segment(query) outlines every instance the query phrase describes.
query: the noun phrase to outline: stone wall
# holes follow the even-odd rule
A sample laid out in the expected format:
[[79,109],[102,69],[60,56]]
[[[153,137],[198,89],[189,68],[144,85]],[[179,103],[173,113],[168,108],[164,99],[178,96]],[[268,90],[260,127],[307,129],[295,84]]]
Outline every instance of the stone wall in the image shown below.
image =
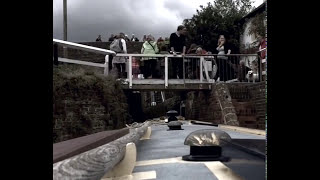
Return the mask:
[[238,116],[239,125],[242,127],[253,128],[257,129],[258,128],[257,124],[256,112],[256,108],[254,104],[254,102],[250,93],[250,89],[248,87],[252,86],[251,85],[231,84],[233,85],[229,85],[229,90],[232,98],[232,102],[236,110],[237,118]]
[[217,123],[215,124],[220,124],[222,123],[221,114],[221,109],[219,105],[217,97],[215,96],[213,91],[192,91],[187,93],[187,97],[185,105],[186,119],[203,121]]
[[257,125],[259,130],[260,129],[265,129],[266,113],[267,108],[266,91],[266,82],[262,82],[260,83],[256,83],[248,87],[250,94],[252,100],[256,109]]
[[[68,48],[67,49],[67,58],[72,59],[87,61],[92,62],[101,63],[105,62],[105,55],[90,52],[82,51],[84,50],[79,50]],[[127,42],[127,49],[128,53],[140,53],[143,42]],[[77,42],[80,44],[96,47],[104,49],[109,49],[111,42]],[[60,57],[64,57],[63,51],[63,47],[59,45],[58,50],[58,56]]]
[[64,98],[64,100],[59,100],[54,103],[58,106],[64,106],[60,110],[61,113],[58,113],[54,108],[54,116],[53,114],[54,121],[54,125],[53,130],[56,135],[56,139],[53,141],[58,142],[70,139],[75,138],[79,135],[80,136],[88,135],[94,133],[106,130],[113,129],[113,123],[111,120],[107,120],[105,107],[101,104],[101,100],[97,98],[93,93],[90,97],[83,97],[80,101],[80,99],[75,100],[75,99],[68,97]]
[[130,120],[130,116],[126,97],[119,83],[111,77],[106,77],[84,69],[79,66],[58,65],[60,66],[53,68],[53,143],[55,143],[107,130],[119,129],[125,127],[125,124]]
[[[230,84],[226,84],[228,87],[233,105],[235,109],[239,126],[244,127],[259,129],[265,129],[266,104],[265,87],[265,82],[258,82],[260,83],[241,84],[243,83],[236,84],[234,83]],[[217,97],[213,91],[193,91],[188,93],[186,101],[186,119],[190,119],[203,121],[210,122],[218,124],[223,124],[222,112]]]

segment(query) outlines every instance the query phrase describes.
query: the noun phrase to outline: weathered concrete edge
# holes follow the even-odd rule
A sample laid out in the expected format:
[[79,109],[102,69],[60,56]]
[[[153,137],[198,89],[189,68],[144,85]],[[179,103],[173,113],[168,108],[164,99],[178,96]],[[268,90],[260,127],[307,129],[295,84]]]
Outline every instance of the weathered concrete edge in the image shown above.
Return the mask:
[[257,129],[253,129],[241,127],[227,125],[219,124],[218,127],[221,128],[232,130],[242,132],[249,133],[253,134],[266,136],[266,131]]
[[199,121],[193,120],[188,121],[192,124],[201,125],[215,126],[218,126],[218,124],[214,124],[209,122]]
[[116,140],[96,148],[80,154],[75,156],[53,164],[53,180],[66,179],[90,179],[94,180],[96,179],[100,179],[108,172],[117,164],[123,159],[125,152],[125,148],[127,144],[131,142],[136,143],[145,133],[147,129],[151,124],[150,122],[144,122],[141,127],[134,128],[130,128],[130,133]]
[[256,156],[260,158],[265,159],[265,155],[266,157],[265,153],[261,153],[257,151],[251,149],[236,143],[229,142],[229,144],[238,149],[246,152],[252,155]]
[[[78,148],[70,150],[69,149],[63,154],[53,156],[53,163],[55,163],[63,160],[74,156],[90,150],[98,147],[113,141],[118,139],[124,136],[129,133],[129,129],[128,128],[124,128],[122,129],[116,130],[112,130],[111,134],[109,136],[99,139],[97,139],[89,144],[87,144],[87,142],[81,146],[78,147]],[[80,137],[80,138],[71,139],[73,140],[80,139],[84,137]],[[95,135],[93,134],[91,135],[87,135],[90,136]],[[55,145],[54,143],[53,147]],[[68,141],[70,141],[69,139]]]

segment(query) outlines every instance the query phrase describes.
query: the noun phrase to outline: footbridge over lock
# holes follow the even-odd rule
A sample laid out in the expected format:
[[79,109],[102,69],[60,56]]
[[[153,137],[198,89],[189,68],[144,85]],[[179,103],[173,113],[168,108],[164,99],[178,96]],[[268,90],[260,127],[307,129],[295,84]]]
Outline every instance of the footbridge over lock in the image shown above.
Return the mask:
[[[253,83],[260,82],[265,80],[266,72],[263,67],[267,64],[265,59],[260,59],[259,52],[256,54],[234,54],[224,55],[224,60],[222,60],[218,54],[198,55],[183,55],[161,54],[118,54],[112,51],[100,48],[54,39],[53,38],[54,50],[54,63],[64,62],[104,68],[104,75],[110,75],[109,56],[126,57],[126,77],[120,79],[123,89],[140,90],[158,90],[162,91],[171,90],[210,90],[214,84],[221,82],[238,84],[241,83]],[[98,53],[105,55],[105,63],[103,64],[83,61],[58,57],[58,46],[60,46]],[[159,65],[159,76],[148,79],[139,77],[139,74],[133,72],[134,68],[133,63],[137,63],[140,58],[156,58]],[[170,64],[174,61],[183,61],[182,68],[178,71],[182,71],[183,77],[172,77],[172,70]],[[251,67],[251,71],[246,71],[243,69],[249,69],[246,67]]]
[[[264,149],[258,151],[255,147],[244,147],[244,144],[254,145],[258,144],[262,147],[265,140],[265,133],[261,130],[254,130],[246,128],[239,128],[239,121],[228,88],[225,84],[239,84],[248,85],[264,81],[265,72],[261,67],[265,62],[259,59],[258,54],[242,54],[228,55],[231,59],[228,73],[224,73],[218,78],[225,79],[218,82],[214,79],[217,74],[216,69],[223,68],[215,62],[219,59],[217,54],[202,56],[190,55],[186,56],[166,54],[149,55],[137,54],[117,54],[112,51],[54,39],[54,64],[58,65],[61,62],[104,68],[104,75],[109,76],[109,56],[123,56],[127,57],[126,67],[127,77],[119,80],[123,89],[131,91],[201,91],[214,89],[222,112],[222,120],[218,127],[207,127],[193,124],[189,121],[183,121],[185,130],[178,133],[167,130],[164,122],[147,121],[137,126],[132,126],[116,132],[96,134],[89,137],[83,137],[72,141],[54,145],[57,151],[53,166],[53,179],[118,179],[125,176],[126,179],[184,179],[188,178],[199,179],[254,179],[258,180],[264,178],[265,164],[263,157]],[[243,142],[239,145],[231,145],[225,149],[232,160],[226,163],[218,162],[197,163],[181,161],[181,157],[189,153],[189,148],[183,145],[184,138],[194,130],[209,129],[221,129],[229,133],[235,142]],[[160,78],[145,79],[137,78],[133,72],[133,60],[137,57],[154,57],[163,62],[163,72]],[[105,63],[102,64],[58,57],[57,50],[57,45],[99,53],[105,55]],[[258,60],[257,70],[252,73],[252,78],[242,79],[237,77],[231,69],[237,69],[236,64],[243,60],[250,65],[251,59]],[[183,60],[183,77],[175,78],[170,78],[170,61],[179,60]],[[246,150],[240,152],[239,147]],[[165,146],[160,142],[167,142]],[[259,158],[251,154],[258,154]],[[193,170],[193,174],[188,174],[191,170]]]

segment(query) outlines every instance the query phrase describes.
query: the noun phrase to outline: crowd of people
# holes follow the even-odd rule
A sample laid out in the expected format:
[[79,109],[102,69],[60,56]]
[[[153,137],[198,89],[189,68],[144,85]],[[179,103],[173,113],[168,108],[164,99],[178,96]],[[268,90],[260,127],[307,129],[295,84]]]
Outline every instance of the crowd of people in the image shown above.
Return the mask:
[[[188,69],[186,69],[186,74],[188,78],[192,78],[199,79],[200,71],[200,63],[198,58],[194,59],[187,58],[185,61],[183,57],[187,54],[190,55],[208,55],[213,53],[205,50],[201,45],[192,44],[187,51],[186,46],[186,35],[187,31],[185,26],[181,25],[177,27],[177,31],[172,33],[169,38],[165,38],[159,37],[156,42],[155,39],[152,35],[144,35],[142,40],[143,44],[140,53],[149,55],[158,54],[165,54],[182,55],[182,57],[176,57],[170,58],[169,78],[174,79],[183,79],[183,63],[185,62],[189,63]],[[224,35],[220,35],[217,43],[216,52],[217,55],[212,64],[210,64],[210,70],[212,73],[212,78],[216,81],[225,81],[237,78],[240,82],[248,78],[246,75],[251,70],[246,65],[244,61],[237,61],[225,55],[228,55],[232,53],[230,45],[228,44]],[[159,71],[163,65],[161,67],[161,61],[155,57],[141,57],[143,58],[133,57],[132,60],[133,74],[135,78],[161,78],[161,74],[162,70]],[[109,39],[111,43],[109,48],[117,53],[127,53],[127,41],[134,41],[139,42],[139,39],[132,34],[131,40],[124,33],[120,33],[117,35],[111,35]],[[126,64],[127,57],[121,56],[110,56],[109,67],[114,70],[119,78],[127,78],[125,62]],[[100,34],[96,41],[101,41],[101,36]],[[143,74],[143,76],[138,77],[138,74]]]

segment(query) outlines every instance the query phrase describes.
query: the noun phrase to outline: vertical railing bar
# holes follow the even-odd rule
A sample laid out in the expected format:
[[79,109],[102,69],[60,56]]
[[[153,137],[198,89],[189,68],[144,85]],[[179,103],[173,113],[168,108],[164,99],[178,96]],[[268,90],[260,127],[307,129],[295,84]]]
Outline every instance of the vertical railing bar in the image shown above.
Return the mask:
[[205,75],[208,82],[209,82],[208,70],[207,65],[207,61],[205,60],[203,61],[204,65]]
[[169,57],[165,56],[165,88],[169,87],[168,86],[168,58]]
[[[250,68],[251,66],[251,64],[249,60],[248,56],[246,56],[247,63]],[[248,84],[250,81],[250,79],[248,75]],[[252,70],[251,67],[250,69]]]
[[229,71],[228,73],[229,75],[228,80],[231,80],[231,65],[232,61],[231,60],[233,56],[230,56],[230,60],[228,57],[228,65],[229,69],[228,67]]
[[129,64],[128,62],[129,66],[128,71],[129,69],[128,74],[129,84],[129,88],[132,88],[132,55],[129,55]]
[[220,65],[219,78],[221,82],[221,76],[223,75],[222,70],[223,63],[222,59],[219,59],[219,67]]
[[185,86],[185,64],[184,60],[185,60],[183,55],[182,59],[183,63],[183,78],[184,88]]
[[106,77],[109,73],[109,55],[106,55],[105,58],[105,63],[104,74]]
[[213,68],[213,62],[212,58],[209,58],[209,60],[211,64],[209,65],[211,65],[210,70],[211,68],[211,73],[209,75],[210,82],[212,82],[212,78]]
[[202,84],[203,80],[203,56],[201,56],[200,59],[200,81]]
[[261,59],[259,55],[257,55],[259,62],[259,82],[262,82],[262,57]]

